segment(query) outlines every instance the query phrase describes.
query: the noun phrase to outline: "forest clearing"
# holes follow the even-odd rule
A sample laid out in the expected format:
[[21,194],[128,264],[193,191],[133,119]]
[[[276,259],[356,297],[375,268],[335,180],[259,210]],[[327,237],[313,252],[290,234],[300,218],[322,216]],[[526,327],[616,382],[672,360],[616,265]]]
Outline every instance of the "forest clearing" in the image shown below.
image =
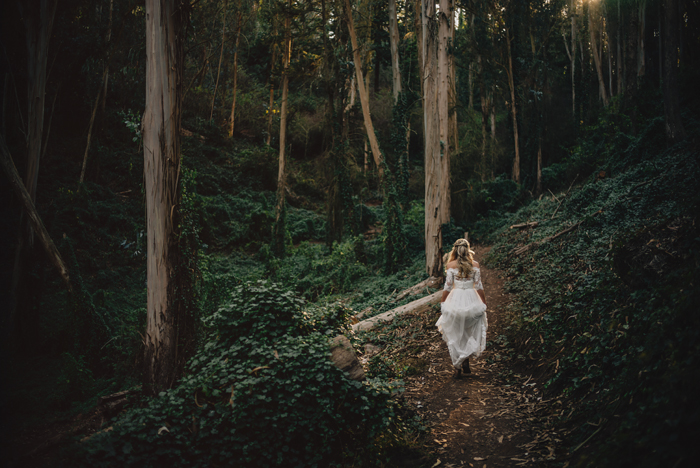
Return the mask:
[[11,0],[0,5],[0,98],[0,459],[10,467],[236,466],[241,467],[691,467],[700,456],[700,314],[700,148],[700,2],[693,0],[117,0]]

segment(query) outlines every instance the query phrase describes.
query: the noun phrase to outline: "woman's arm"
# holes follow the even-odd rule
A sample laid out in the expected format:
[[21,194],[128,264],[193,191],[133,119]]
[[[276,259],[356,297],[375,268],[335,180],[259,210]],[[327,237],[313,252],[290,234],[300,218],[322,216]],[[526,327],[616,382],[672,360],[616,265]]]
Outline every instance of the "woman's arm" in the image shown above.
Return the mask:
[[443,290],[443,293],[441,299],[440,303],[441,302],[445,302],[446,298],[449,296],[450,292],[450,291]]
[[453,287],[454,281],[454,271],[448,268],[446,274],[445,283],[443,293],[441,298],[441,302],[444,302],[449,295]]
[[475,266],[474,275],[474,286],[480,298],[484,304],[486,304],[484,291],[483,286],[481,279],[480,269],[478,267],[478,263],[474,262]]

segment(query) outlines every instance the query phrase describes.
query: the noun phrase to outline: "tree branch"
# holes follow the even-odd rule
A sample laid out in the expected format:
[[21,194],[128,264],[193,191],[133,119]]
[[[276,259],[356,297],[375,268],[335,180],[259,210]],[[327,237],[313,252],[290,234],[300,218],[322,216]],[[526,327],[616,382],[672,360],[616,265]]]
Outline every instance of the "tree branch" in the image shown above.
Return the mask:
[[11,186],[20,199],[28,215],[30,221],[40,240],[51,260],[58,270],[70,293],[72,293],[72,287],[67,269],[62,259],[58,250],[49,235],[17,171],[5,142],[4,138],[0,135],[0,164],[3,170],[6,174]]

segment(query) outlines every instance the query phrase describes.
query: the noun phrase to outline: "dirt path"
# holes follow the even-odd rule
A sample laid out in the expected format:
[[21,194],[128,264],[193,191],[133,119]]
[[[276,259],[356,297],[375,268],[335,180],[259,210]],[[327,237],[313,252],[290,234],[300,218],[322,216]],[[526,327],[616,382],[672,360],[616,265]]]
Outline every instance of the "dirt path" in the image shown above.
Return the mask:
[[[508,366],[498,353],[504,350],[495,343],[505,324],[505,309],[510,299],[503,291],[503,280],[498,272],[482,266],[481,271],[488,308],[487,348],[479,360],[470,359],[472,373],[459,379],[453,379],[453,369],[445,343],[436,331],[428,349],[422,352],[420,358],[430,363],[427,370],[421,374],[406,378],[405,400],[429,423],[433,447],[440,462],[438,466],[502,467],[525,466],[545,466],[553,457],[557,442],[555,433],[545,429],[543,416],[552,410],[543,403],[539,385],[526,375],[520,375]],[[490,249],[477,249],[476,260],[481,261]]]

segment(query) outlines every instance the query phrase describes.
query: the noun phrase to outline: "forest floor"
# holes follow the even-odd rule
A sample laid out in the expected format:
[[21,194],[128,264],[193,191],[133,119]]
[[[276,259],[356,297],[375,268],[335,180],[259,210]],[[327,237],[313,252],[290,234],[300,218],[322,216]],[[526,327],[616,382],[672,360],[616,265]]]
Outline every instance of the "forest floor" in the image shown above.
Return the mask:
[[[432,466],[455,467],[467,466],[483,468],[525,466],[547,466],[554,460],[560,437],[548,423],[560,407],[544,400],[540,382],[523,369],[520,373],[513,359],[503,359],[500,354],[508,351],[495,341],[507,326],[506,311],[510,298],[503,290],[504,282],[501,272],[481,265],[481,271],[488,308],[487,348],[478,360],[470,359],[471,372],[456,380],[446,345],[436,330],[427,345],[416,357],[427,362],[426,370],[420,374],[405,378],[405,400],[423,419],[429,428],[428,449],[436,455],[438,461]],[[482,260],[490,248],[477,249],[476,260]],[[537,368],[537,363],[528,365],[528,369]]]
[[[536,363],[518,367],[516,360],[505,357],[510,351],[498,338],[507,326],[507,307],[511,299],[504,291],[504,279],[500,271],[486,267],[481,261],[489,251],[488,246],[477,249],[476,259],[482,263],[481,270],[488,308],[487,348],[478,360],[470,359],[472,373],[456,380],[446,346],[434,326],[437,310],[422,315],[422,344],[411,358],[426,363],[422,372],[405,378],[404,400],[423,420],[429,429],[426,449],[435,456],[428,466],[437,467],[460,467],[465,466],[483,468],[525,466],[530,467],[551,465],[563,434],[557,434],[549,422],[563,409],[557,403],[544,401],[541,383],[525,370],[538,368]],[[75,437],[82,438],[103,429],[108,420],[97,408],[69,419],[49,421],[26,428],[2,444],[3,458],[12,466],[35,467],[50,465],[60,453],[61,447]],[[425,461],[411,460],[422,465]],[[405,347],[410,340],[399,345]]]

